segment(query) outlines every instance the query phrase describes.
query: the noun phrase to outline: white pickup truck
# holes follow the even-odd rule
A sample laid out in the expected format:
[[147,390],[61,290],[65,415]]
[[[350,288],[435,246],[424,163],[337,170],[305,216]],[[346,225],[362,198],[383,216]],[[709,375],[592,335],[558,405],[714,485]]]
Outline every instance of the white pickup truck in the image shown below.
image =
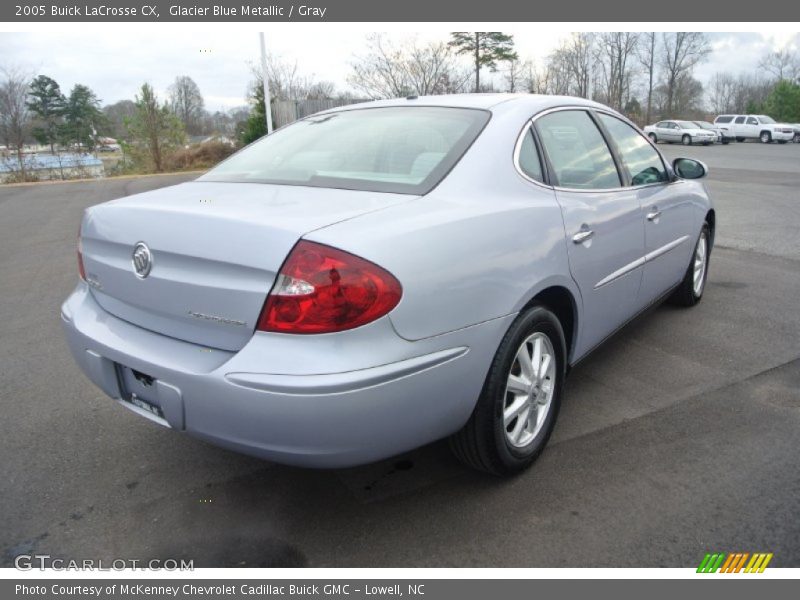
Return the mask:
[[792,125],[775,122],[771,117],[763,115],[728,115],[718,115],[713,123],[722,131],[724,136],[735,138],[739,143],[749,139],[758,139],[763,143],[769,143],[775,141],[781,143],[786,143],[794,138],[794,130]]

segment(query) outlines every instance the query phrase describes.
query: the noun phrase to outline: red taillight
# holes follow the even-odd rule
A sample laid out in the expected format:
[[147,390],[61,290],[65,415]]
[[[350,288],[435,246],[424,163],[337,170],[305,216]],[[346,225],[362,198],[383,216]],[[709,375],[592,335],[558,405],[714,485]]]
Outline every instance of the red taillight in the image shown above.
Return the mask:
[[402,293],[401,285],[393,275],[375,264],[336,248],[301,240],[294,248],[285,262],[265,303],[257,328],[262,331],[307,334],[336,332],[354,328],[373,321],[387,314],[399,303]]
[[79,276],[82,280],[86,281],[86,276],[83,262],[82,249],[82,245],[81,232],[79,228],[79,232],[77,244],[77,257]]

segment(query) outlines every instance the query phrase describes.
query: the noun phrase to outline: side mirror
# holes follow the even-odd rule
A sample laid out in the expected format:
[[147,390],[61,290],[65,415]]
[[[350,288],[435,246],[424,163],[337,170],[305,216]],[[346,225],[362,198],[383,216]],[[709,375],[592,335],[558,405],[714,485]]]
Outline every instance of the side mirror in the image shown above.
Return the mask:
[[703,162],[688,158],[678,158],[673,161],[672,166],[675,173],[678,177],[685,179],[699,179],[705,177],[708,172],[708,168]]

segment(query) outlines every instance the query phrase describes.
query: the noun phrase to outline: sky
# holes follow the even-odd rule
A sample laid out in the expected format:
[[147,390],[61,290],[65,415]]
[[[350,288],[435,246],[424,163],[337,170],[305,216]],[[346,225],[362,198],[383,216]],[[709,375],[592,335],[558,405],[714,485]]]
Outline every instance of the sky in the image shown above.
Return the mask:
[[[209,111],[244,105],[251,74],[250,66],[259,62],[259,42],[257,30],[221,25],[214,29],[197,29],[168,23],[124,28],[94,28],[88,33],[80,28],[74,31],[42,30],[33,33],[0,32],[0,67],[15,66],[35,74],[45,74],[55,79],[66,93],[77,82],[93,89],[104,104],[132,98],[143,82],[148,81],[163,98],[176,75],[188,75],[198,83]],[[368,30],[331,24],[302,25],[290,24],[265,30],[268,52],[290,63],[296,62],[300,73],[333,82],[339,90],[348,90],[347,78],[354,56],[364,52]],[[767,52],[787,48],[800,50],[800,32],[771,30],[762,32],[708,33],[713,51],[706,62],[697,68],[695,76],[705,82],[717,71],[755,71],[761,57]],[[502,30],[513,35],[520,58],[542,61],[568,33],[551,28],[544,30],[538,25],[515,24]],[[450,29],[427,26],[415,31],[412,23],[385,34],[397,42],[413,38],[423,41],[448,39]]]

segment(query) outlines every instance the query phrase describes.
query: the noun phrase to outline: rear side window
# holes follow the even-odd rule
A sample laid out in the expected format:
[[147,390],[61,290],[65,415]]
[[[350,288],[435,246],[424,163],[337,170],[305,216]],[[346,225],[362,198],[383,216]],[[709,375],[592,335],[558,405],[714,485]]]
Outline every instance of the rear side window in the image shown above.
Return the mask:
[[729,123],[733,120],[733,116],[720,116],[715,119],[715,123]]
[[536,127],[548,158],[553,168],[557,185],[567,188],[580,189],[605,189],[621,187],[620,178],[610,151],[595,123],[585,111],[568,110],[551,113],[539,118],[536,122]]
[[738,116],[740,117],[736,117],[735,122],[737,124],[743,124],[745,121],[745,117],[743,116]]
[[597,116],[606,129],[631,177],[631,186],[644,185],[668,181],[666,169],[659,154],[642,135],[629,125],[615,117],[601,113]]
[[356,109],[315,115],[283,128],[245,148],[201,177],[202,181],[268,183],[397,193],[424,194],[431,190],[456,163],[479,134],[490,118],[488,111],[473,109],[419,106]]
[[536,181],[543,182],[542,168],[539,154],[534,140],[532,131],[528,129],[523,137],[520,148],[518,160],[519,166],[523,173]]

